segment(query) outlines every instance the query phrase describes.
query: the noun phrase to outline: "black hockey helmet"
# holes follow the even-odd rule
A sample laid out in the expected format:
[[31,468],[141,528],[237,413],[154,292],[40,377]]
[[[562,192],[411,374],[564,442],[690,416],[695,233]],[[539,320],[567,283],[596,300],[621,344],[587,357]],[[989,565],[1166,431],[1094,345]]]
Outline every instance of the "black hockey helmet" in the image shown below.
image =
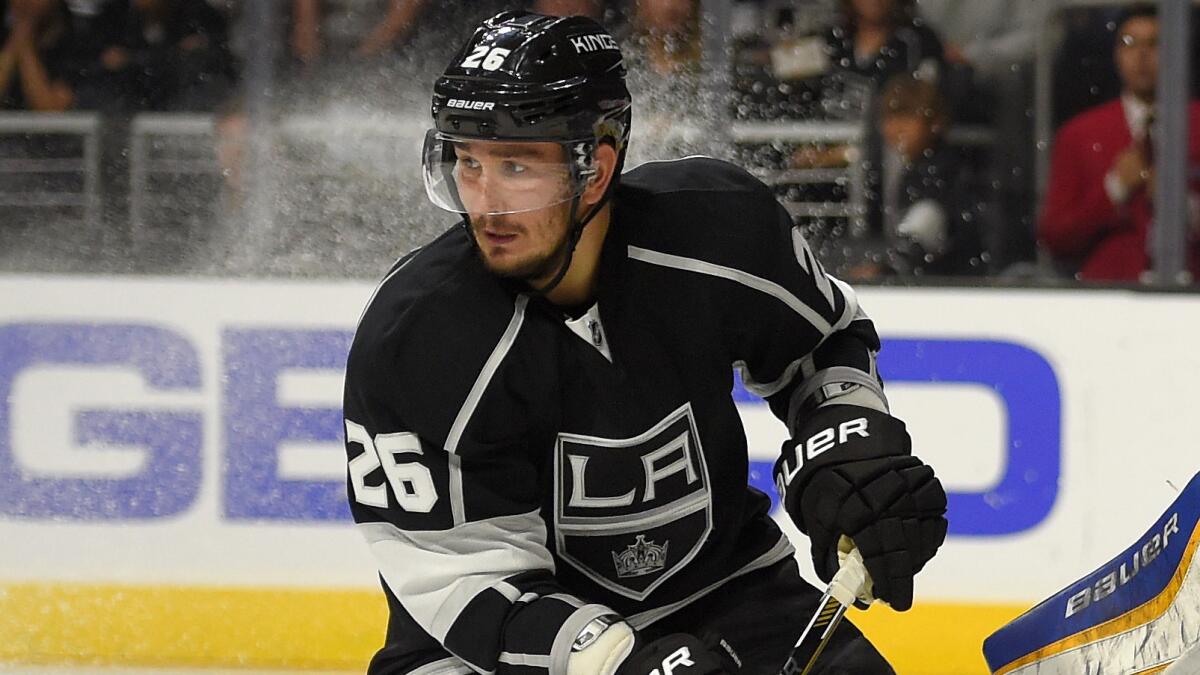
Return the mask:
[[631,104],[621,52],[614,38],[599,24],[584,17],[554,17],[511,11],[503,12],[481,23],[435,84],[432,107],[435,128],[427,134],[423,160],[427,192],[435,204],[450,211],[466,213],[455,184],[453,143],[466,140],[559,142],[567,150],[563,155],[570,182],[562,201],[580,195],[591,172],[592,155],[597,143],[608,138],[618,152],[618,176],[629,136]]

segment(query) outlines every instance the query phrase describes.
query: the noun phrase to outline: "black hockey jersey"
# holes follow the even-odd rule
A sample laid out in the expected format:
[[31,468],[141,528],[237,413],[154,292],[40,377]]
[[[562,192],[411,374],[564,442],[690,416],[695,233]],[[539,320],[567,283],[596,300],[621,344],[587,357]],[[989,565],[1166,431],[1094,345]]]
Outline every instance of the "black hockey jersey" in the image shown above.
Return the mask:
[[351,510],[378,563],[391,611],[387,645],[373,661],[373,673],[564,672],[571,644],[585,623],[614,610],[638,628],[667,616],[731,578],[792,556],[791,546],[768,516],[769,498],[747,486],[747,441],[731,394],[734,371],[785,420],[791,395],[816,369],[814,350],[853,324],[874,334],[849,287],[825,274],[768,188],[740,168],[707,157],[644,164],[622,176],[601,259],[596,303],[587,314],[574,319],[537,297],[522,293],[485,271],[464,228],[456,227],[399,262],[379,286],[360,322],[348,361],[344,402]]

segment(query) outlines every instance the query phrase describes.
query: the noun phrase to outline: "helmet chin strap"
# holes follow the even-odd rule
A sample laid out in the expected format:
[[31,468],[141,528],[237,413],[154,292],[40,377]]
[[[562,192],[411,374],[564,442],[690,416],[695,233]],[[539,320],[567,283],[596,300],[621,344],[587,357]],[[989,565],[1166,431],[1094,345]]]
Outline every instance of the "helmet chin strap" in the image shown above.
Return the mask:
[[[577,213],[582,192],[572,198],[570,213],[570,230],[558,252],[563,258],[561,265],[552,280],[541,288],[534,288],[529,284],[533,294],[544,297],[559,285],[568,271],[576,248],[585,227],[611,199],[624,164],[625,154],[623,148],[617,152],[617,161],[602,197],[588,213],[578,220]],[[595,146],[586,151],[589,156],[595,151]],[[608,142],[607,140],[598,140],[597,144]],[[619,144],[614,143],[614,148],[618,148]]]
[[604,206],[610,200],[612,183],[610,183],[601,200],[581,219],[577,219],[577,211],[581,197],[578,195],[572,198],[570,213],[571,226],[567,237],[559,248],[558,253],[564,258],[558,270],[550,282],[541,288],[532,288],[532,293],[543,297],[555,289],[562,281],[570,267],[574,252],[581,237],[584,228]]
[[[576,195],[571,199],[570,218],[570,228],[567,236],[555,253],[562,256],[563,260],[551,281],[540,288],[535,288],[526,280],[525,284],[532,295],[544,297],[559,285],[569,270],[575,250],[585,228],[610,200],[614,191],[617,176],[619,176],[624,163],[624,154],[622,150],[618,156],[613,178],[611,178],[601,198],[585,216],[577,219],[577,213],[582,193]],[[478,242],[475,238],[469,216],[464,213],[462,223],[472,245],[478,248]]]
[[[563,260],[551,281],[541,288],[534,288],[530,283],[526,282],[532,294],[543,296],[549,293],[562,281],[570,267],[575,249],[581,237],[584,228],[604,206],[610,196],[607,191],[603,198],[596,205],[583,219],[577,220],[576,215],[579,204],[580,196],[573,197],[570,212],[571,226],[568,235],[556,250],[553,257],[562,256]],[[463,213],[462,225],[472,246],[478,249],[479,245],[475,237],[469,216]]]

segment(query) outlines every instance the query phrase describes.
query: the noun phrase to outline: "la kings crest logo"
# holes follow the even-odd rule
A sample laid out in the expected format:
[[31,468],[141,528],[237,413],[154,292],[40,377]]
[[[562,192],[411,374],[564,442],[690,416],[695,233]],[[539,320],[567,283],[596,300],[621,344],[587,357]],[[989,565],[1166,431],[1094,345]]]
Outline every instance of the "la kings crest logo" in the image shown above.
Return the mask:
[[555,452],[555,533],[557,552],[562,559],[599,584],[626,597],[642,600],[684,567],[697,555],[712,529],[711,484],[690,404],[684,404],[650,429],[632,438],[614,439],[563,433],[558,436]]
[[663,546],[659,546],[653,542],[647,542],[644,535],[639,534],[635,543],[629,546],[619,555],[615,553],[612,554],[617,576],[621,578],[634,577],[657,573],[665,568],[669,543]]

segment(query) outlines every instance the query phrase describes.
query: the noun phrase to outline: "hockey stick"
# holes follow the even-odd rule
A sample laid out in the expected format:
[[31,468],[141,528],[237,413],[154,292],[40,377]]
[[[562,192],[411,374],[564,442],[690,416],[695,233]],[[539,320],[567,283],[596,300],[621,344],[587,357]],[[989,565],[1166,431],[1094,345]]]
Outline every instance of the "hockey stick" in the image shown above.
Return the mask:
[[[815,612],[780,671],[780,675],[806,675],[810,672],[844,615],[847,609],[863,591],[869,587],[870,579],[858,550],[852,547],[842,560],[840,567],[824,593]],[[850,540],[843,538],[846,543]]]

